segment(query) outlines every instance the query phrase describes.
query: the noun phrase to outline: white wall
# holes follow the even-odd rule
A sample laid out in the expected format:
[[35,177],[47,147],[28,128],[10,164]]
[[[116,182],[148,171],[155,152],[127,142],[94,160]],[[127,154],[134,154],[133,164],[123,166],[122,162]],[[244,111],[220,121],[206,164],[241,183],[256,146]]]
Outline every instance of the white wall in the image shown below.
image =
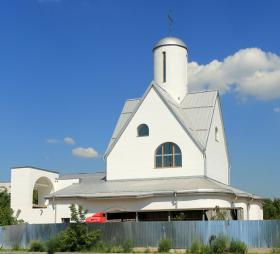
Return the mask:
[[260,218],[263,219],[263,209],[262,204],[254,202],[251,202],[248,207],[249,211],[249,218],[247,219],[252,220],[259,220]]
[[79,179],[66,179],[60,180],[60,179],[57,181],[55,181],[54,186],[55,187],[55,191],[57,191],[73,184],[78,183],[79,183]]
[[[246,199],[230,199],[229,197],[216,195],[217,196],[197,195],[192,196],[162,197],[157,197],[138,199],[94,199],[80,199],[56,200],[57,206],[57,222],[61,222],[61,218],[70,218],[70,212],[69,207],[71,203],[83,206],[84,209],[88,209],[88,217],[94,213],[102,211],[108,212],[117,211],[144,211],[167,210],[196,209],[209,209],[218,206],[221,208],[243,208],[244,219],[257,220],[262,220],[261,204],[256,202],[248,206],[248,202]],[[251,208],[247,211],[247,207]]]
[[[193,142],[157,94],[152,87],[150,91],[114,147],[107,158],[107,180],[124,179],[150,178],[163,177],[192,176],[204,174],[204,161],[202,153]],[[154,156],[156,148],[164,142],[174,142],[181,148],[182,156],[182,167],[174,168],[155,168]],[[137,137],[137,127],[143,123],[148,124],[150,133],[148,137]]]
[[[187,92],[187,50],[184,48],[176,45],[170,46],[162,46],[154,50],[154,81],[159,85],[163,87],[171,96],[176,102],[180,103],[184,98]],[[163,52],[167,53],[166,54],[166,82],[163,82]]]
[[[221,110],[220,108],[219,97],[217,97],[210,130],[206,150],[206,176],[207,176],[223,183],[229,184],[229,162],[227,157],[226,138],[224,134],[222,122]],[[215,138],[215,130],[216,126],[218,129],[218,135],[219,137],[218,142]]]
[[33,168],[13,168],[11,171],[11,207],[14,211],[15,215],[19,214],[19,219],[23,219],[25,222],[32,223],[43,223],[53,221],[54,216],[53,213],[54,211],[51,207],[39,209],[32,209],[33,193],[33,189],[35,184],[38,179],[42,177],[46,177],[53,184],[55,180],[59,175],[55,173],[50,172]]
[[[43,202],[49,207],[43,208],[32,208],[33,198],[33,192],[34,186],[37,180],[43,177],[52,183],[53,187],[51,193],[58,190],[78,182],[78,179],[63,180],[57,181],[59,174],[35,168],[25,167],[27,168],[12,168],[11,173],[11,207],[13,210],[15,215],[19,214],[18,218],[23,220],[31,224],[38,223],[55,223],[55,211],[54,206],[48,205],[48,201],[43,198],[41,200],[42,204]],[[48,188],[42,188],[42,193],[44,197],[47,193],[46,192]],[[44,181],[41,182],[44,184]]]

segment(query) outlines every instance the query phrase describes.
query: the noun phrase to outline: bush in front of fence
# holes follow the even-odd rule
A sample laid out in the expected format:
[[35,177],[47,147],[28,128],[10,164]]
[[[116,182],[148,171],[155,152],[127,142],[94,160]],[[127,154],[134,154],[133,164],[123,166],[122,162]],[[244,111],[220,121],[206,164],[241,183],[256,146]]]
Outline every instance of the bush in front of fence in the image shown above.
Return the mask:
[[167,239],[164,239],[160,240],[158,248],[158,252],[169,252],[171,248],[171,242],[170,240],[166,238]]
[[241,241],[237,240],[232,240],[230,241],[226,236],[220,235],[216,236],[214,235],[210,237],[207,245],[205,245],[201,242],[197,240],[194,240],[189,250],[185,251],[188,253],[197,254],[224,254],[228,253],[241,254],[246,254],[247,252],[247,247],[245,243]]
[[48,252],[50,254],[59,251],[63,252],[68,251],[74,252],[75,251],[85,251],[89,250],[94,246],[95,246],[100,239],[100,231],[98,230],[88,231],[86,225],[82,224],[71,224],[68,228],[62,231],[56,236],[51,239],[47,242]]
[[64,230],[54,237],[47,242],[48,253],[51,254],[58,251],[64,252],[67,251],[75,252],[73,251],[88,251],[100,241],[100,231],[98,230],[89,231],[87,226],[84,222],[87,211],[86,211],[80,206],[76,207],[73,203],[69,206],[71,213],[71,221],[73,221],[76,223],[71,224]]
[[46,247],[44,242],[40,240],[32,240],[30,243],[28,251],[33,252],[44,252],[46,251]]
[[247,249],[248,249],[245,243],[239,240],[232,240],[230,244],[229,252],[230,251],[232,253],[243,254],[247,253]]
[[105,242],[101,241],[97,242],[97,244],[92,248],[91,249],[92,252],[99,253],[132,253],[133,251],[133,243],[131,240],[127,240],[120,244],[111,245]]
[[225,236],[221,235],[218,235],[218,236],[211,239],[211,237],[209,242],[210,248],[211,249],[213,253],[217,254],[221,254],[226,253],[229,249],[230,243],[229,239]]

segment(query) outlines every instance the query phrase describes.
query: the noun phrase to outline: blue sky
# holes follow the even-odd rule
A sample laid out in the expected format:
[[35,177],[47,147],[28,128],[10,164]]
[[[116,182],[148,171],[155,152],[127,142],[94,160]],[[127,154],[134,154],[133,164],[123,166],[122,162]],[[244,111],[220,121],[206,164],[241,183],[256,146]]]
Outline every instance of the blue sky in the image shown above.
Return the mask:
[[[0,180],[9,181],[11,166],[28,165],[57,170],[62,173],[99,171],[105,168],[102,157],[125,99],[140,97],[153,78],[152,47],[160,38],[168,35],[167,15],[170,9],[174,20],[174,35],[183,39],[189,47],[189,60],[196,69],[198,65],[204,69],[200,76],[194,78],[192,89],[197,90],[204,86],[205,79],[210,81],[205,87],[222,90],[223,112],[232,166],[231,173],[232,185],[266,197],[280,197],[279,179],[280,175],[280,111],[280,68],[279,1],[150,1],[36,0],[1,0],[0,5],[0,114],[1,118],[0,137]],[[215,73],[209,72],[209,68],[215,66]],[[84,151],[90,158],[80,157]],[[75,148],[91,148],[86,151]]]

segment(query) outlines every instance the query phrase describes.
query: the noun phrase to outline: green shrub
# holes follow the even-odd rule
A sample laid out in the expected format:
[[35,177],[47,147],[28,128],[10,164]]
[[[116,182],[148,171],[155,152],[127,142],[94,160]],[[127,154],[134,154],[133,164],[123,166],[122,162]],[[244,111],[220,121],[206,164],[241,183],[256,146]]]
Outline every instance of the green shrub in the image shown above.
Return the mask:
[[206,245],[205,245],[199,241],[195,240],[196,241],[193,241],[190,249],[189,252],[193,254],[212,254],[212,252],[210,246]]
[[151,252],[150,248],[146,248],[144,251],[144,253],[151,253]]
[[20,249],[20,245],[18,244],[16,244],[12,246],[12,250],[15,251],[19,251]]
[[36,252],[42,252],[46,251],[45,245],[44,242],[43,242],[40,240],[32,240],[30,243],[29,251]]
[[91,249],[92,252],[101,253],[110,253],[111,251],[111,246],[108,244],[102,241],[98,241]]
[[203,245],[202,248],[201,253],[204,254],[213,254],[212,250],[211,250],[210,246],[207,245]]
[[126,253],[131,253],[133,249],[133,244],[131,240],[128,240],[122,243],[123,252]]
[[169,252],[169,251],[171,248],[171,241],[168,239],[162,239],[159,243],[158,252]]
[[211,241],[210,242],[210,248],[213,253],[217,254],[221,254],[226,253],[229,247],[229,241],[227,237],[222,235],[218,235],[220,236],[214,237],[216,238]]
[[52,254],[60,250],[59,245],[60,244],[59,239],[58,237],[54,237],[52,238],[48,241],[46,242],[47,252],[48,254]]
[[120,245],[113,245],[111,248],[111,253],[122,253],[123,251],[123,247]]
[[72,252],[92,249],[98,242],[100,238],[100,231],[98,230],[92,231],[88,231],[87,226],[84,224],[71,224],[69,227],[62,231],[56,236],[50,240],[48,241],[47,246],[48,253],[51,254],[58,251],[63,252],[69,251]]
[[242,254],[246,254],[247,252],[247,247],[245,243],[241,241],[237,240],[232,240],[230,244],[229,250],[231,253]]
[[69,206],[71,214],[71,221],[74,221],[75,223],[69,225],[66,229],[62,231],[53,239],[48,243],[49,245],[48,250],[50,254],[56,251],[62,251],[60,252],[68,251],[72,252],[77,251],[90,250],[99,242],[100,238],[100,230],[89,231],[87,226],[84,222],[87,211],[80,206],[78,208],[73,204]]
[[192,243],[190,250],[190,253],[195,254],[201,254],[203,249],[203,246],[201,242],[196,240],[195,239]]

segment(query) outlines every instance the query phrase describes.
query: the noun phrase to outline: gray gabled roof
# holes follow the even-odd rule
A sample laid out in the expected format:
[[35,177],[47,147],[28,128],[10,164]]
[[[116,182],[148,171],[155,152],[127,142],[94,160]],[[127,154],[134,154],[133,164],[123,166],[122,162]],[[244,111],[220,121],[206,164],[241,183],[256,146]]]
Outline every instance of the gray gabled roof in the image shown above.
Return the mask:
[[224,184],[204,176],[184,177],[165,178],[145,179],[121,180],[115,180],[107,181],[100,176],[95,176],[93,175],[80,179],[80,183],[72,185],[49,195],[47,198],[55,197],[56,198],[71,198],[75,197],[86,198],[118,198],[122,197],[133,198],[143,198],[153,196],[167,196],[172,195],[175,193],[179,195],[209,194],[210,195],[232,195],[238,197],[257,199],[263,199],[259,197]]
[[141,99],[139,98],[135,99],[130,99],[126,101],[122,111],[116,125],[109,143],[106,153],[108,152],[113,145],[114,141],[115,141],[122,130],[127,122],[128,122],[131,116],[135,110]]
[[106,177],[106,176],[105,172],[95,172],[93,173],[77,173],[67,174],[60,176],[59,176],[58,180],[67,180],[78,179],[89,178],[93,179],[95,178],[99,180]]
[[179,104],[173,100],[163,88],[152,82],[141,99],[127,100],[115,127],[112,137],[105,153],[105,157],[107,157],[131,120],[152,87],[153,87],[160,97],[192,139],[201,151],[206,150],[207,138],[209,133],[216,100],[218,96],[218,91],[207,91],[192,93],[187,93],[183,101]]

